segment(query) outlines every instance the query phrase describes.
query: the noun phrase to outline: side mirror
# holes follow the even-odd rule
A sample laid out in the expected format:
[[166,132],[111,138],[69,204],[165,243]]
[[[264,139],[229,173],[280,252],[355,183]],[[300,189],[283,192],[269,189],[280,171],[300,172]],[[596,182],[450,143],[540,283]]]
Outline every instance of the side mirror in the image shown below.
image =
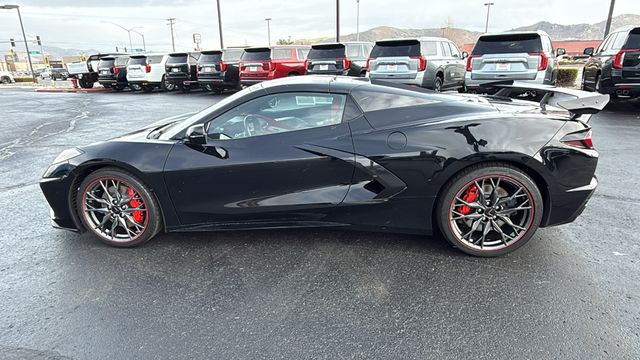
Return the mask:
[[583,52],[584,55],[593,56],[594,52],[594,48],[592,47],[587,47],[589,48],[585,48]]
[[206,136],[203,124],[197,124],[191,126],[187,129],[185,138],[185,142],[189,144],[200,145],[206,145]]
[[469,55],[468,52],[464,51],[462,53],[462,59],[466,59]]
[[563,48],[558,48],[556,51],[556,55],[559,56],[565,55],[566,54],[566,50]]

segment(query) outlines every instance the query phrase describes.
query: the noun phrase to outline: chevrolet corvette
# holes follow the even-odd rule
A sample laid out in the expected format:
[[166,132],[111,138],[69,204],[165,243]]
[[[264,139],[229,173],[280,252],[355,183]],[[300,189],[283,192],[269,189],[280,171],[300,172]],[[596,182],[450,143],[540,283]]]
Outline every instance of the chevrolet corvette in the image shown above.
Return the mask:
[[[114,139],[63,151],[46,171],[39,184],[51,208],[53,226],[76,231],[88,231],[107,244],[124,248],[143,244],[162,231],[202,231],[310,227],[324,227],[431,235],[436,231],[458,249],[475,256],[495,256],[511,252],[529,241],[538,228],[569,223],[581,214],[597,185],[595,173],[599,153],[594,149],[589,117],[604,108],[609,96],[541,85],[493,84],[501,90],[491,96],[440,93],[371,80],[329,76],[301,76],[265,82],[246,88],[197,113],[171,118]],[[536,101],[521,99],[522,94],[536,94]]]

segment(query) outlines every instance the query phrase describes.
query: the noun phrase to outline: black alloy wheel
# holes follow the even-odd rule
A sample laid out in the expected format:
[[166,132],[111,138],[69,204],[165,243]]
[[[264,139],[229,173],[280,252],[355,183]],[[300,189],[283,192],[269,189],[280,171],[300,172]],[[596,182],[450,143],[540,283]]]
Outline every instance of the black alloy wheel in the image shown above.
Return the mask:
[[447,184],[439,202],[437,218],[440,229],[447,240],[455,246],[468,254],[487,257],[501,255],[512,251],[523,245],[533,236],[541,221],[543,209],[542,197],[534,181],[525,173],[511,165],[494,163],[494,164],[474,166],[458,175]]

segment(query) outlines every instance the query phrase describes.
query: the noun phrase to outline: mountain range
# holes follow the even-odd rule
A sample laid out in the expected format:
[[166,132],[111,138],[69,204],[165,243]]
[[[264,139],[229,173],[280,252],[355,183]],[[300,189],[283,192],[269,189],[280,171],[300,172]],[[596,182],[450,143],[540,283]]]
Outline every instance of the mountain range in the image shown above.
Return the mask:
[[[477,39],[483,33],[454,27],[415,29],[405,29],[385,26],[381,26],[360,33],[360,40],[374,42],[381,39],[414,37],[427,36],[440,36],[448,38],[460,45],[470,43],[475,43]],[[548,33],[553,40],[598,40],[603,38],[606,20],[593,24],[584,24],[562,25],[543,21],[534,24],[513,29],[511,31],[543,30]],[[640,26],[640,15],[630,14],[624,14],[612,18],[612,30],[622,26],[633,25]],[[331,42],[336,40],[332,37],[322,37],[324,38],[306,39],[300,39],[295,42],[297,43],[309,44],[321,42]],[[356,40],[356,34],[348,34],[340,37],[342,41],[352,41]]]

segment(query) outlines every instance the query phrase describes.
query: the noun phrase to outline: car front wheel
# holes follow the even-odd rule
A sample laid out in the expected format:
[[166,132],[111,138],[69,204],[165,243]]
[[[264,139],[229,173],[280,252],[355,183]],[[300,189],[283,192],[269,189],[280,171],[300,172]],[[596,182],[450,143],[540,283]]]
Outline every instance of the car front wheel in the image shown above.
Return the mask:
[[84,179],[79,187],[77,198],[77,211],[85,228],[94,234],[103,242],[111,246],[124,247],[131,247],[143,244],[156,235],[162,228],[162,219],[159,206],[150,189],[130,173],[114,168],[103,168],[92,173]]
[[527,174],[509,164],[495,163],[475,165],[460,173],[447,183],[439,200],[436,217],[439,227],[445,238],[452,244],[464,252],[476,256],[489,257],[502,255],[513,251],[528,242],[539,226],[543,211],[543,203],[541,194],[534,181]]

